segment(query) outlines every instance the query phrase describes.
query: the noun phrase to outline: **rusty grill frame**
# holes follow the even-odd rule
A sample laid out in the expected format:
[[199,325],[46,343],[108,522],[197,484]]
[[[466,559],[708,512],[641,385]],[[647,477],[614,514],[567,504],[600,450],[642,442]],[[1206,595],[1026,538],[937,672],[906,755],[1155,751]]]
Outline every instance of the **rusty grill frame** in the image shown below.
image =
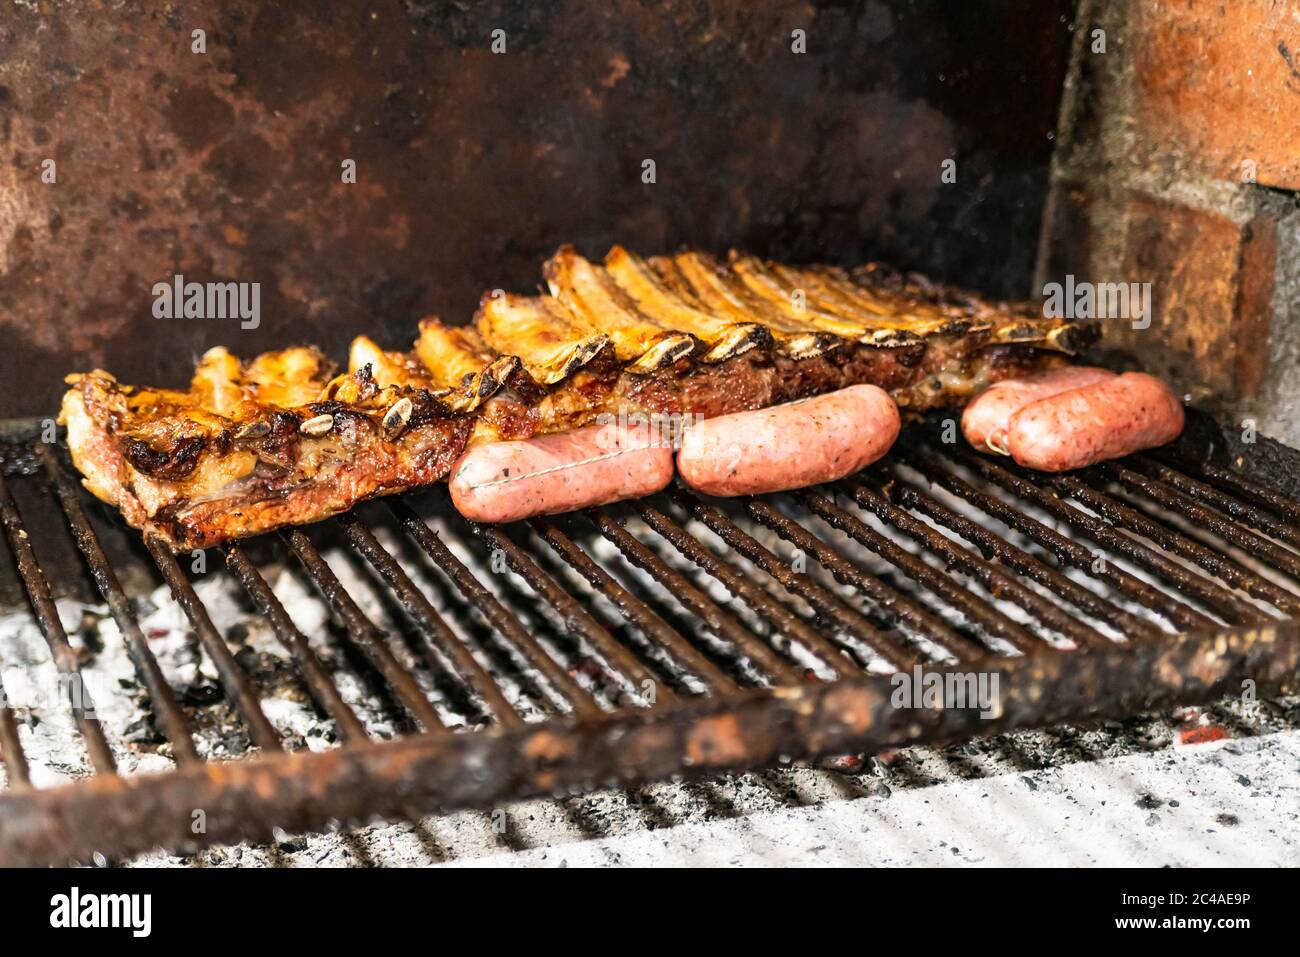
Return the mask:
[[[1063,476],[1037,475],[939,443],[932,423],[909,428],[886,460],[834,486],[787,493],[837,534],[875,554],[931,598],[924,603],[861,566],[829,535],[818,536],[777,507],[778,495],[745,500],[744,511],[861,597],[861,607],[781,558],[717,505],[676,486],[662,496],[585,512],[582,520],[667,592],[716,644],[708,649],[673,625],[583,548],[560,520],[533,519],[526,530],[615,608],[644,642],[638,650],[617,638],[505,528],[467,525],[545,603],[624,695],[609,711],[531,635],[516,613],[481,582],[402,496],[384,500],[395,522],[518,661],[538,677],[552,714],[528,722],[363,518],[352,512],[331,520],[389,589],[423,640],[447,662],[489,722],[485,728],[453,732],[321,555],[308,527],[277,535],[419,732],[387,741],[373,741],[241,542],[224,547],[226,564],[279,640],[318,709],[332,719],[342,744],[323,753],[288,752],[259,704],[257,693],[173,554],[157,542],[145,543],[259,754],[237,760],[205,762],[86,512],[86,501],[57,448],[32,441],[11,446],[0,481],[0,520],[27,597],[60,676],[77,683],[80,670],[7,480],[19,475],[46,484],[114,620],[177,767],[168,773],[121,777],[99,720],[71,703],[93,773],[85,780],[49,789],[32,788],[14,714],[0,692],[0,749],[10,786],[0,796],[0,864],[47,864],[270,837],[273,826],[293,831],[493,805],[503,801],[852,752],[866,752],[1212,700],[1253,679],[1263,689],[1289,685],[1300,671],[1300,552],[1300,502],[1249,476],[1178,446]],[[986,720],[972,708],[902,709],[891,706],[891,674],[866,672],[867,651],[896,671],[985,671],[999,675],[1000,712]],[[756,630],[638,537],[618,518],[624,508],[698,571],[715,580],[767,627]],[[1284,588],[1169,518],[1178,515],[1297,583]],[[704,693],[681,695],[649,668],[646,649],[673,661]],[[967,575],[994,598],[1015,604],[1035,626],[1026,626],[947,575],[950,569]],[[750,687],[718,662],[717,644],[748,665],[765,686]],[[687,528],[687,519],[704,525],[752,569],[710,548]],[[961,617],[983,642],[941,618],[934,603]],[[1036,555],[995,530],[995,521],[1035,544]],[[1161,617],[1168,629],[1115,603],[1118,597]],[[1064,574],[1067,567],[1085,572],[1106,595]],[[1116,643],[1088,621],[1112,624],[1127,640]],[[1037,625],[1073,642],[1073,650],[1057,649]],[[206,833],[190,831],[194,808],[206,811]],[[1083,539],[1124,561],[1099,563]],[[1300,453],[1273,449],[1290,469],[1300,464]],[[1030,514],[1025,505],[1072,531],[1070,537]],[[937,487],[964,504],[961,512],[933,494]],[[809,661],[831,679],[815,681]]]

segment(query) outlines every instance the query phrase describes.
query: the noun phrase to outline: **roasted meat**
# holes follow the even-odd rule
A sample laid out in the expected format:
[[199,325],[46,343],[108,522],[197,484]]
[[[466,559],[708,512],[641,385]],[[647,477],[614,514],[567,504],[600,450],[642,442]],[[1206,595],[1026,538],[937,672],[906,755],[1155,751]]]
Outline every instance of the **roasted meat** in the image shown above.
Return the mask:
[[905,414],[962,401],[995,380],[1048,369],[1096,337],[1095,326],[1040,317],[1029,304],[999,303],[872,265],[849,271],[828,267],[794,268],[735,253],[726,262],[695,252],[644,259],[618,246],[599,264],[565,246],[543,268],[549,296],[486,295],[470,327],[453,327],[426,318],[411,352],[388,352],[365,336],[354,340],[347,372],[339,375],[316,349],[295,348],[242,362],[220,347],[205,354],[187,391],[124,386],[103,370],[71,376],[62,409],[73,457],[92,493],[119,507],[129,523],[180,548],[200,547],[342,512],[361,500],[441,480],[468,443],[523,438],[580,427],[611,416],[716,415],[765,407],[858,384],[875,384],[888,391]]
[[331,368],[314,349],[295,349],[263,355],[243,366],[222,347],[205,354],[188,391],[152,390],[123,385],[103,370],[71,376],[61,411],[71,453],[89,491],[118,508],[129,523],[180,548],[198,548],[284,526],[311,522],[346,510],[362,499],[431,483],[443,477],[473,431],[473,415],[455,410],[425,389],[407,384],[381,384],[369,363],[351,374],[330,379]]
[[[518,357],[520,367],[479,379],[474,400],[484,414],[471,441],[518,437],[579,427],[608,415],[697,414],[708,416],[768,406],[857,384],[879,384],[909,414],[960,402],[996,380],[1053,367],[1096,338],[1096,326],[1040,316],[1031,304],[994,302],[872,265],[850,272],[830,267],[793,268],[734,253],[726,263],[695,251],[646,260],[618,246],[598,265],[565,246],[545,265],[544,273],[551,295],[530,297],[496,294],[485,297],[474,319],[475,338],[494,354]],[[424,339],[448,334],[436,321],[425,320],[418,353],[425,357]],[[485,371],[482,359],[462,368]]]

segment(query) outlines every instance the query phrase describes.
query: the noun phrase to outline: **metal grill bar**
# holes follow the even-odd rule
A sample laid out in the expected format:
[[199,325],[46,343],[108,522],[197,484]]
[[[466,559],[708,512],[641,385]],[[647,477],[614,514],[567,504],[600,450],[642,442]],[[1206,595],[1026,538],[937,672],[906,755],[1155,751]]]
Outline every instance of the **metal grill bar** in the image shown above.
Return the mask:
[[[1272,537],[1294,546],[1300,546],[1300,529],[1288,522],[1282,520],[1215,488],[1211,485],[1188,476],[1177,470],[1144,457],[1139,456],[1134,458],[1134,464],[1181,492],[1178,501],[1199,500],[1212,506],[1237,521],[1259,530]],[[1131,470],[1117,463],[1115,470],[1131,475]]]
[[952,510],[901,477],[895,468],[887,488],[902,504],[923,514],[981,548],[986,556],[996,559],[1027,578],[1041,585],[1097,620],[1112,623],[1133,638],[1151,638],[1162,633],[1161,629],[1078,584],[1047,564],[989,531],[984,527]]
[[[1268,620],[1266,615],[1225,589],[1171,561],[1146,546],[1097,519],[1065,503],[1003,467],[963,451],[954,454],[957,459],[1000,486],[1021,496],[1058,518],[1066,521],[1088,537],[1146,568],[1185,593],[1189,593],[1231,621],[1242,622],[1259,622]],[[1186,627],[1214,627],[1213,620],[1199,613],[1194,613],[1181,622]]]
[[860,505],[945,559],[949,568],[956,568],[976,577],[995,598],[1013,601],[1033,614],[1055,631],[1083,647],[1096,646],[1109,642],[1102,634],[1065,613],[1061,608],[1022,584],[1004,570],[963,548],[891,503],[882,495],[857,481],[839,483]]
[[588,516],[602,533],[614,544],[628,561],[649,574],[668,590],[672,597],[696,615],[716,636],[736,649],[740,656],[747,659],[771,680],[788,683],[800,681],[801,672],[773,652],[701,590],[672,568],[632,535],[617,521],[603,509],[588,511]]
[[964,499],[1005,525],[1025,535],[1053,553],[1058,560],[1105,580],[1119,591],[1143,606],[1159,613],[1180,627],[1196,630],[1213,629],[1215,622],[1178,599],[1174,598],[1109,562],[1104,558],[1003,501],[977,489],[955,474],[943,468],[929,455],[909,450],[902,455],[903,459],[933,483]]
[[646,604],[621,585],[592,559],[551,521],[534,520],[529,523],[534,531],[597,591],[606,597],[652,642],[668,653],[677,667],[688,671],[712,693],[727,694],[740,689],[735,681],[683,638],[680,633],[652,611]]
[[277,758],[197,765],[169,776],[97,777],[83,785],[58,788],[33,801],[29,794],[0,797],[0,812],[11,825],[0,848],[0,863],[45,864],[103,848],[108,833],[122,853],[135,853],[175,839],[174,816],[197,806],[208,809],[208,841],[269,838],[273,823],[293,832],[319,827],[324,821],[361,822],[375,816],[410,819],[425,813],[496,805],[505,801],[616,780],[628,787],[686,770],[693,776],[739,767],[767,765],[788,754],[835,754],[859,748],[878,751],[915,741],[920,724],[927,739],[947,740],[1077,718],[1084,700],[1090,716],[1117,717],[1137,709],[1191,704],[1232,692],[1247,676],[1267,689],[1300,671],[1300,630],[1291,624],[1258,632],[1237,630],[1202,636],[1164,636],[1156,640],[1082,653],[1048,652],[1014,659],[978,659],[969,666],[998,673],[1004,706],[1001,716],[985,722],[971,709],[939,709],[921,714],[892,707],[889,676],[866,676],[833,683],[806,683],[774,693],[748,690],[730,699],[707,698],[652,712],[621,710],[592,722],[561,720],[494,733],[427,735],[316,754],[307,752]]
[[792,612],[746,579],[744,575],[716,556],[665,514],[641,501],[631,505],[645,522],[691,561],[722,583],[729,591],[757,612],[781,635],[795,641],[814,654],[824,669],[837,678],[846,675],[843,653]]
[[[1293,523],[1300,522],[1300,503],[1280,493],[1265,487],[1223,467],[1210,462],[1201,462],[1192,467],[1204,481],[1237,497],[1277,512]],[[1144,463],[1153,457],[1169,464],[1180,461],[1174,452],[1166,450],[1156,450],[1151,453],[1132,457],[1130,461],[1136,463]]]
[[2,678],[0,676],[0,755],[5,767],[10,788],[24,788],[30,786],[30,776],[28,763],[21,744],[14,714],[9,705]]
[[[1300,576],[1300,557],[1271,541],[1234,523],[1218,512],[1203,506],[1194,497],[1175,490],[1162,481],[1145,476],[1130,469],[1120,466],[1106,468],[1122,485],[1139,493],[1165,508],[1179,512],[1194,520],[1199,527],[1209,530],[1249,553],[1258,555],[1292,577]],[[1257,523],[1267,525],[1271,523],[1260,522],[1255,511]]]
[[337,519],[351,543],[370,563],[394,591],[408,614],[425,636],[451,663],[458,675],[487,706],[492,718],[499,724],[508,725],[520,721],[519,716],[487,672],[478,662],[393,557],[378,541],[369,528],[353,516],[345,515]]
[[379,673],[386,679],[403,706],[427,730],[435,730],[443,727],[442,721],[411,674],[405,669],[388,648],[382,635],[347,592],[328,564],[301,530],[295,529],[283,534],[282,538],[301,563],[321,595],[340,618],[353,641]]
[[[502,532],[492,527],[471,523],[474,532],[492,548],[502,553],[508,566],[527,582],[529,586],[558,611],[566,623],[584,639],[588,650],[595,655],[607,672],[618,678],[626,690],[644,699],[645,689],[660,684],[627,649],[621,645],[570,595],[558,586],[527,553]],[[653,701],[664,701],[675,697],[669,689],[663,687]]]
[[76,653],[68,641],[44,575],[38,563],[7,482],[0,475],[0,519],[40,629],[45,639],[64,690],[68,695],[70,709],[75,723],[84,741],[92,767],[100,774],[115,774],[116,763],[100,722],[94,715],[94,705],[81,674]]
[[957,632],[935,614],[866,572],[766,502],[755,499],[746,503],[749,512],[760,522],[807,554],[811,555],[839,581],[856,589],[875,603],[880,611],[901,623],[905,623],[958,658],[974,657],[984,653],[984,648],[978,643]]
[[1002,639],[1022,653],[1036,646],[1039,641],[1029,631],[993,607],[972,596],[965,588],[884,536],[878,533],[819,493],[805,492],[798,495],[812,511],[834,528],[843,532],[905,572],[908,576],[940,596],[950,605],[961,611],[968,621],[978,625],[990,634]]
[[1099,483],[1096,477],[1090,476],[1091,485],[1077,478],[1068,476],[1052,480],[1053,484],[1113,523],[1139,533],[1164,549],[1195,562],[1215,576],[1233,586],[1271,603],[1291,615],[1300,614],[1300,599],[1280,587],[1253,573],[1232,559],[1219,554],[1189,538],[1176,532],[1107,495],[1096,487]]
[[[775,579],[790,593],[800,595],[820,614],[881,656],[888,663],[901,670],[909,670],[920,660],[915,653],[877,628],[863,615],[807,576],[796,573],[778,556],[747,533],[721,511],[679,488],[674,488],[672,494],[679,503],[719,536],[724,542]],[[859,666],[866,668],[870,663],[857,658]],[[854,649],[846,648],[848,652],[856,657]]]
[[243,547],[237,544],[227,546],[225,550],[227,566],[241,582],[258,608],[268,620],[274,632],[296,665],[313,698],[334,720],[345,741],[364,741],[367,736],[364,725],[343,698],[303,634],[298,630],[262,575],[248,557]]
[[83,509],[79,496],[48,446],[42,445],[38,449],[38,456],[55,490],[75,541],[86,561],[92,576],[119,628],[135,671],[161,721],[164,733],[170,742],[177,763],[183,765],[200,760],[185,717],[164,677],[131,609],[130,604]]
[[252,742],[263,751],[282,751],[280,737],[268,720],[245,675],[214,625],[205,607],[167,546],[153,539],[147,539],[145,545],[175,599],[190,621],[203,648],[214,665],[223,689],[247,728]]

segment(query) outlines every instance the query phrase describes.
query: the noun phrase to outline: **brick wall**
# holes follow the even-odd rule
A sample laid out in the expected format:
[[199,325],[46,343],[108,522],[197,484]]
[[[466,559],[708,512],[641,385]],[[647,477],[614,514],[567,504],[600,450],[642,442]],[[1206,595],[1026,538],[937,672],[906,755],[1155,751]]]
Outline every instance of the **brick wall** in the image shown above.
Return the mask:
[[1104,346],[1137,365],[1167,377],[1195,401],[1234,422],[1254,421],[1260,432],[1300,445],[1300,253],[1300,5],[1295,0],[1083,0],[1078,15],[1049,206],[1036,271],[1036,284],[1062,280],[1066,274],[1094,282],[1151,282],[1153,305],[1150,327],[1138,328],[1125,319],[1104,319]]

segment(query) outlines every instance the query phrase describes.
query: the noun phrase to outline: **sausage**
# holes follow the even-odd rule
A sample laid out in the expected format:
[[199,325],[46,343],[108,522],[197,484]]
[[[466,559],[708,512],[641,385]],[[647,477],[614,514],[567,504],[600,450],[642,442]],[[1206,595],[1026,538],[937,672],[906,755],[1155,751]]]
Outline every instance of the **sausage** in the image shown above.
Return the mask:
[[1006,455],[1006,431],[1009,420],[1018,410],[1031,403],[1070,390],[1114,378],[1115,374],[1107,370],[1094,367],[1067,366],[1020,378],[1008,379],[994,384],[969,403],[963,413],[961,422],[963,434],[969,443],[981,451],[991,450]]
[[678,472],[688,485],[710,495],[731,496],[781,491],[836,480],[857,471],[884,455],[895,441],[901,426],[899,411],[888,393],[873,385],[856,385],[827,394],[763,409],[718,416],[686,427],[677,457]]
[[1176,438],[1182,431],[1185,416],[1180,401],[1163,382],[1145,373],[1126,373],[1116,378],[1058,394],[1029,404],[1013,415],[1007,429],[1007,445],[1012,456],[1019,465],[1050,472],[1058,472],[1082,467],[1162,445]]
[[664,442],[650,428],[620,428],[613,425],[601,425],[524,440],[493,442],[470,449],[453,466],[449,483],[453,505],[468,519],[485,522],[508,522],[543,514],[552,514],[648,495],[663,489],[673,477],[673,452],[670,443]]

